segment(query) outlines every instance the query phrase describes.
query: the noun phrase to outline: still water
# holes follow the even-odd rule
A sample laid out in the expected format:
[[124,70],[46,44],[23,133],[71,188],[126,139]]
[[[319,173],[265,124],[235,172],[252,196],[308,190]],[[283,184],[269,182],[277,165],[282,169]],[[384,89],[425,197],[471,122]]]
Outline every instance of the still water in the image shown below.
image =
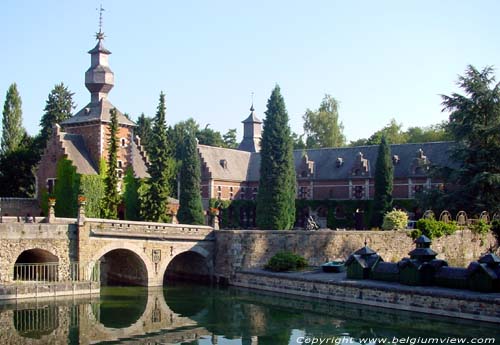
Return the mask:
[[311,344],[314,340],[318,344],[343,344],[395,342],[409,344],[438,343],[431,339],[439,339],[439,343],[453,343],[454,339],[468,343],[474,338],[481,343],[500,343],[500,326],[492,324],[435,317],[418,314],[308,299],[291,298],[235,288],[216,288],[183,284],[161,289],[150,289],[134,287],[104,287],[99,298],[88,297],[30,302],[16,302],[0,305],[0,344],[197,344],[201,345],[216,344],[224,345],[229,344]]

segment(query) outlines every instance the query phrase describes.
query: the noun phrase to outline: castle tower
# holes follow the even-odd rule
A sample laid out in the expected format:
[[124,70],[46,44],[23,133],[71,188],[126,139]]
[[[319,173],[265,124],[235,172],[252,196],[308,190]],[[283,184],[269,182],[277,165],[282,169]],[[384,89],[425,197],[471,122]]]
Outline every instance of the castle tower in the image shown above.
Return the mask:
[[259,152],[261,146],[260,144],[262,132],[262,122],[255,114],[255,110],[253,104],[250,109],[251,113],[242,123],[244,124],[244,132],[243,139],[238,148],[238,150],[246,151],[251,152]]
[[133,150],[136,146],[134,140],[134,128],[136,125],[114,106],[108,101],[108,94],[114,85],[114,74],[109,66],[108,58],[111,52],[104,47],[104,40],[105,36],[102,30],[102,9],[101,9],[99,29],[95,36],[97,43],[95,47],[88,52],[91,57],[90,66],[85,73],[85,85],[90,93],[90,103],[80,110],[72,117],[66,120],[61,123],[62,130],[68,133],[80,135],[92,160],[95,167],[98,168],[101,160],[107,160],[110,116],[110,112],[114,107],[117,112],[119,127],[118,133],[119,143],[118,162],[122,171],[125,172],[126,167],[132,164],[134,154]]

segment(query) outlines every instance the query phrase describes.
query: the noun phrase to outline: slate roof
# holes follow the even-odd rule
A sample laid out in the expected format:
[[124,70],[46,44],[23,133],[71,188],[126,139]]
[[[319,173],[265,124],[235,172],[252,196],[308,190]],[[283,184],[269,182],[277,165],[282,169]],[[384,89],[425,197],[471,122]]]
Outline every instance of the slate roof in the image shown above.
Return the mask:
[[425,244],[431,244],[432,242],[427,236],[423,235],[422,235],[416,239],[415,242],[417,245],[418,243]]
[[375,255],[363,256],[355,254],[351,254],[347,260],[346,261],[345,265],[348,266],[354,261],[358,262],[361,267],[364,268],[369,268],[376,264],[378,261],[382,261],[382,260],[380,256],[376,254]]
[[376,252],[372,250],[372,249],[367,246],[365,246],[361,248],[354,252],[354,254],[362,256],[366,256],[376,254]]
[[135,177],[141,178],[145,178],[150,177],[149,173],[147,171],[147,167],[145,162],[141,154],[137,145],[134,141],[132,141],[131,145],[132,165],[132,169],[133,167]]
[[[99,121],[106,122],[110,122],[110,109],[116,108],[106,99],[102,99],[98,102],[94,103],[90,103],[70,118],[62,122],[61,125],[62,127],[70,125],[79,124],[89,122]],[[132,126],[136,126],[134,122],[128,119],[117,109],[117,115],[119,124],[124,125]]]
[[496,265],[500,264],[500,258],[496,255],[492,253],[489,253],[484,255],[477,261],[480,263],[488,264],[492,265]]
[[[210,174],[214,178],[225,180],[236,180],[241,181],[250,180],[250,174],[249,176],[251,157],[252,153],[244,151],[202,145],[198,145],[198,150],[201,156],[202,164],[206,164]],[[227,164],[223,164],[225,160]]]
[[76,168],[76,172],[80,174],[90,175],[94,175],[98,173],[98,171],[93,162],[88,152],[83,139],[81,135],[62,132],[61,131],[60,136],[61,141],[68,159],[72,161],[72,163]]
[[[352,175],[352,170],[355,165],[358,152],[363,153],[363,157],[368,160],[369,172],[361,178],[374,177],[376,159],[378,152],[378,145],[367,146],[313,149],[305,150],[309,160],[314,162],[314,174],[310,179],[319,180],[344,180],[357,177]],[[260,152],[251,153],[230,149],[199,145],[201,156],[212,173],[212,178],[224,180],[259,181],[260,159]],[[403,178],[426,175],[414,175],[413,170],[418,150],[422,149],[431,166],[455,166],[450,157],[450,152],[453,142],[432,142],[428,143],[404,144],[390,145],[391,155],[397,155],[400,159],[394,167],[394,178]],[[299,171],[304,150],[294,150],[295,170]],[[227,159],[228,170],[218,168],[220,159]],[[342,164],[338,167],[336,162],[338,158],[342,158]]]

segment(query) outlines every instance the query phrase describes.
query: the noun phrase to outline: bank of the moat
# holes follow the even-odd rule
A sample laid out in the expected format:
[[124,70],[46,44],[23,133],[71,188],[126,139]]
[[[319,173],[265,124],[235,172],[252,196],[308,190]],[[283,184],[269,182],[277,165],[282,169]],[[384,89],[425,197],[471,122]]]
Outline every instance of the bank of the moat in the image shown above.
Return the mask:
[[420,343],[428,343],[432,338],[442,342],[448,339],[463,339],[467,344],[473,339],[490,344],[500,341],[500,331],[497,325],[478,321],[463,320],[374,307],[265,292],[259,292],[238,288],[214,288],[209,286],[181,285],[171,285],[163,288],[123,287],[103,287],[99,297],[60,298],[4,302],[0,303],[0,329],[2,344],[8,345],[37,344],[154,344],[231,345],[295,344],[307,337],[329,339],[335,341],[354,344],[359,343],[365,344],[398,339],[421,339]]

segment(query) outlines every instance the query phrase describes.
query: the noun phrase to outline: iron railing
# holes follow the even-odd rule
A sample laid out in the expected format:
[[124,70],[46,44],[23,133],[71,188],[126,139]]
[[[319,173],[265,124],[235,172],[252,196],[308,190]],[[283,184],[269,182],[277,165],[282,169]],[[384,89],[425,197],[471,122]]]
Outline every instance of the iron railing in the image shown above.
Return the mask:
[[60,265],[58,262],[36,263],[18,263],[14,265],[14,281],[31,282],[47,282],[70,281],[74,282],[85,281],[89,281],[98,282],[100,279],[100,262],[98,261],[91,272],[90,277],[86,274],[86,267],[78,262],[71,262],[69,266],[69,271],[67,275],[63,272],[60,271]]

